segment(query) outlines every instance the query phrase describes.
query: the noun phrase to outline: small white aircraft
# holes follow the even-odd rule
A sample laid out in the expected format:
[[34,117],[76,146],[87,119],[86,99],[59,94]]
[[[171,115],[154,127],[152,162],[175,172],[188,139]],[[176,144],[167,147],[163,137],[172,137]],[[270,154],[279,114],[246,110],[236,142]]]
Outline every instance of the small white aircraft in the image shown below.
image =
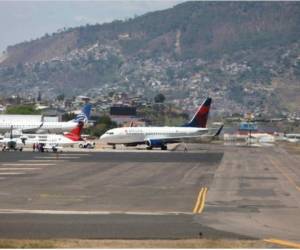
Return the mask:
[[285,134],[284,139],[285,137],[285,140],[289,142],[296,143],[300,142],[300,134]]
[[[111,145],[115,148],[117,144],[123,144],[126,146],[136,146],[139,144],[145,144],[148,146],[147,149],[151,149],[155,147],[159,147],[163,150],[167,150],[167,144],[172,143],[184,141],[186,139],[200,138],[202,136],[208,133],[209,129],[206,126],[207,121],[210,107],[212,99],[208,97],[201,105],[189,123],[181,127],[127,127],[117,128],[109,130],[104,134],[100,138],[100,142],[105,143]],[[219,135],[220,131],[217,132]]]
[[82,122],[87,123],[90,117],[91,108],[91,104],[86,104],[83,108],[80,114],[78,114],[74,120],[71,120],[67,122],[44,122],[42,117],[42,121],[23,121],[7,120],[1,121],[0,119],[0,133],[4,133],[8,131],[10,131],[10,130],[12,126],[14,130],[14,134],[31,133],[60,133],[64,132],[69,131],[77,127],[79,121],[84,121]]
[[25,144],[25,140],[27,139],[22,136],[17,135],[17,137],[16,138],[13,134],[13,127],[11,127],[10,133],[9,137],[5,137],[1,136],[0,139],[0,143],[3,147],[2,146],[2,151],[8,151],[12,150],[16,151],[17,150],[22,151]]

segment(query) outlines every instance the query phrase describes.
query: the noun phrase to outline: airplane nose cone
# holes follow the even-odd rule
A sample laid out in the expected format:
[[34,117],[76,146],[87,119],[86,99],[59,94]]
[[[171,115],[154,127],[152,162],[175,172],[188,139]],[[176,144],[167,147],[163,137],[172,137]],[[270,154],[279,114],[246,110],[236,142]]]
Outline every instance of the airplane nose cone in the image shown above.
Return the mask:
[[106,135],[104,134],[102,135],[101,135],[99,139],[101,140],[99,141],[104,141],[106,137]]

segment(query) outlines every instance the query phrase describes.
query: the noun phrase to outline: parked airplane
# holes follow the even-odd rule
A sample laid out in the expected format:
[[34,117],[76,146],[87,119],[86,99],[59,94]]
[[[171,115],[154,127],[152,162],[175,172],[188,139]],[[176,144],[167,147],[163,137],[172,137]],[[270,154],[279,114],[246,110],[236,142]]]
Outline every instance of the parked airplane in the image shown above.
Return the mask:
[[4,133],[8,131],[13,127],[15,133],[13,134],[32,133],[60,133],[64,132],[69,131],[77,127],[79,121],[84,121],[82,122],[87,123],[89,119],[91,110],[91,104],[86,104],[83,108],[80,114],[77,115],[75,119],[67,122],[44,122],[43,120],[38,122],[30,120],[26,121],[15,121],[10,120],[0,121],[0,133]]
[[80,120],[75,128],[74,128],[68,133],[62,135],[60,134],[27,134],[23,136],[23,140],[25,140],[26,144],[36,144],[42,145],[43,149],[49,149],[54,151],[55,152],[58,150],[63,148],[63,146],[71,145],[76,144],[82,141],[81,134],[84,123]]
[[300,134],[296,134],[296,133],[294,134],[285,134],[285,135],[284,137],[286,141],[296,143],[300,142]]
[[22,151],[23,149],[24,144],[25,146],[25,140],[27,140],[23,137],[22,136],[16,137],[13,136],[13,127],[11,127],[10,134],[10,136],[6,138],[2,136],[0,138],[0,144],[3,146],[2,151],[17,150]]
[[206,134],[210,130],[206,126],[207,121],[210,107],[211,103],[211,98],[207,98],[201,105],[189,123],[181,127],[127,127],[117,128],[109,130],[104,134],[100,137],[100,141],[109,145],[112,145],[114,149],[117,144],[123,144],[126,146],[135,146],[139,144],[146,144],[149,150],[155,147],[159,147],[163,150],[167,150],[167,144],[170,143],[180,142],[186,139],[198,138]]

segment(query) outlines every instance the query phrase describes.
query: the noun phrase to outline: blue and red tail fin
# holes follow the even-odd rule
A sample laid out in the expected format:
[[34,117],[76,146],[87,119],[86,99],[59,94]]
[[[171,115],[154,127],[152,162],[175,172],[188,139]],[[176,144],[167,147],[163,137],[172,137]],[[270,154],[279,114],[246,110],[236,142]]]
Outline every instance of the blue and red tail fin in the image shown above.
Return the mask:
[[92,105],[90,103],[86,103],[88,104],[85,104],[81,111],[81,113],[77,115],[73,121],[77,122],[81,121],[85,123],[87,123],[90,118],[90,116]]
[[195,114],[188,124],[184,125],[187,127],[196,127],[205,128],[207,123],[210,107],[212,100],[212,99],[208,97],[200,106]]
[[77,126],[72,130],[68,133],[64,135],[66,137],[72,140],[73,141],[78,141],[82,140],[81,135],[84,124],[82,121],[79,121]]

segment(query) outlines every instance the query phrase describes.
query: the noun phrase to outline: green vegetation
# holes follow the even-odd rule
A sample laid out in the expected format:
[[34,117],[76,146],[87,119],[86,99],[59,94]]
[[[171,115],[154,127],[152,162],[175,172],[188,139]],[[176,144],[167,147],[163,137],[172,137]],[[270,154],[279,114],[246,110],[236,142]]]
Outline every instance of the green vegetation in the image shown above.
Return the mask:
[[165,101],[165,97],[162,93],[158,93],[160,94],[157,94],[154,98],[155,103],[163,103]]
[[117,124],[115,122],[111,121],[110,117],[106,115],[104,115],[99,118],[91,117],[91,120],[95,120],[95,122],[94,126],[90,127],[85,129],[84,133],[91,134],[89,135],[94,136],[99,137],[100,136],[108,130],[113,128],[117,127]]
[[59,94],[56,98],[56,100],[61,101],[63,101],[65,99],[65,95],[63,94]]
[[16,114],[29,115],[40,114],[42,113],[38,110],[36,110],[34,105],[17,105],[15,106],[9,106],[6,111],[6,114]]
[[68,121],[73,120],[76,116],[76,114],[72,112],[70,113],[64,113],[62,116],[62,121]]
[[143,117],[147,120],[151,121],[151,125],[164,126],[179,126],[187,122],[188,118],[188,115],[177,110],[173,107],[165,104],[159,103],[156,104],[150,107],[146,107],[138,110],[138,115],[139,117]]
[[[109,116],[105,115],[104,115],[100,117],[91,117],[90,120],[95,121],[94,125],[84,129],[84,134],[88,134],[92,136],[98,137],[100,136],[108,130],[113,128],[117,127],[117,124],[112,121],[111,120]],[[62,121],[68,121],[73,120],[76,116],[76,114],[74,113],[64,113],[62,117]]]

